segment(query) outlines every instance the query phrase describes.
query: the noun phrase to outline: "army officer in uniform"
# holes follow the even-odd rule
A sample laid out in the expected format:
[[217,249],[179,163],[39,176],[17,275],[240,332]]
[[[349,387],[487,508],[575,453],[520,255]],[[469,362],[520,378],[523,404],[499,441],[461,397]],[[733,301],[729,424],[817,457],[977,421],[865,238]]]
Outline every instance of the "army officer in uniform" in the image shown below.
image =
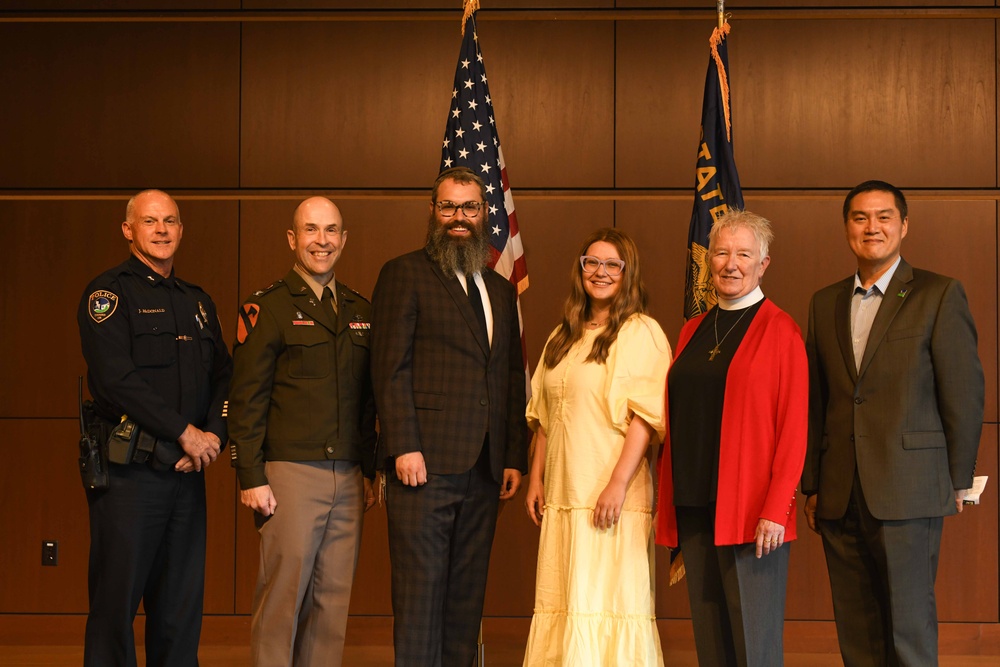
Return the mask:
[[334,268],[348,238],[339,209],[327,198],[313,197],[300,203],[286,236],[296,262],[285,278],[251,296],[239,312],[230,405],[230,440],[243,504],[254,510],[260,536],[260,564],[252,610],[251,661],[255,667],[341,665],[352,580],[359,552],[363,513],[375,503],[370,478],[374,476],[375,412],[369,369],[370,303],[334,278]]

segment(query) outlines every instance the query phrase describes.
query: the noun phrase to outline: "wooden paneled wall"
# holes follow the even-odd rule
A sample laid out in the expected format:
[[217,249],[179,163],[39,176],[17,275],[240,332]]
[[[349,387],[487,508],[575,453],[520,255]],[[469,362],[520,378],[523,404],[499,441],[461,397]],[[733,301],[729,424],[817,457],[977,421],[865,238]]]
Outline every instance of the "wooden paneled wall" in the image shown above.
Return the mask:
[[[240,299],[284,274],[292,260],[283,235],[298,201],[312,193],[329,194],[340,206],[351,234],[337,276],[368,295],[383,261],[423,244],[429,186],[436,174],[460,38],[458,0],[7,0],[0,12],[0,417],[3,430],[0,502],[7,516],[0,546],[0,615],[86,613],[87,514],[75,467],[77,376],[84,372],[74,317],[85,284],[128,252],[119,230],[127,197],[142,187],[164,187],[179,199],[186,232],[177,264],[179,274],[204,286],[214,296],[231,337]],[[998,624],[998,261],[997,36],[1000,13],[992,0],[966,0],[955,10],[933,0],[857,0],[845,11],[836,0],[731,0],[730,57],[736,155],[748,208],[772,219],[777,235],[763,289],[805,328],[808,299],[815,290],[854,271],[839,217],[843,194],[857,182],[878,177],[902,186],[911,197],[910,228],[903,254],[913,263],[963,280],[980,333],[979,351],[987,374],[987,402],[978,469],[992,478],[982,505],[946,521],[938,587],[941,620]],[[531,366],[559,315],[579,241],[595,227],[613,225],[628,231],[640,244],[653,312],[673,342],[680,328],[685,248],[714,1],[483,0],[479,31],[532,283],[522,300]],[[234,473],[223,461],[209,468],[208,614],[248,614],[257,560],[257,540],[249,511],[238,505]],[[537,533],[518,498],[505,508],[499,522],[487,599],[487,615],[525,617],[532,612]],[[792,551],[787,617],[801,620],[833,618],[820,540],[805,529]],[[391,614],[384,512],[369,512],[351,613],[383,616]],[[683,585],[668,589],[662,552],[657,590],[659,616],[682,619],[689,613]],[[40,566],[40,541],[60,540],[59,566]]]

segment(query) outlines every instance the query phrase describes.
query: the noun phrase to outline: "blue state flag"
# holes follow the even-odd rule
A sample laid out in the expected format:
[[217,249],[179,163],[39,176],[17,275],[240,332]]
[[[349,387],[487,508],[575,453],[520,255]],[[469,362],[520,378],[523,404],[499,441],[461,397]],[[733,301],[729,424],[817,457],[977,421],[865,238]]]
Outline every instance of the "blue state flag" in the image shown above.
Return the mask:
[[722,27],[714,30],[710,39],[711,52],[705,84],[700,138],[697,158],[694,202],[689,231],[687,256],[688,264],[685,287],[684,318],[689,319],[707,311],[717,300],[711,280],[707,257],[708,235],[714,221],[731,208],[744,208],[744,203],[733,152],[726,36],[731,28],[726,22]]

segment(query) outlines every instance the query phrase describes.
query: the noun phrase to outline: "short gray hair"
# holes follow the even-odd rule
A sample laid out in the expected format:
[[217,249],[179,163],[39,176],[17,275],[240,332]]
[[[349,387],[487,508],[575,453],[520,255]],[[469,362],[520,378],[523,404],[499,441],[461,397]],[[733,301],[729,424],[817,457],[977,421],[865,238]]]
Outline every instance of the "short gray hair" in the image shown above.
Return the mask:
[[731,208],[715,221],[709,233],[709,247],[711,248],[722,229],[734,232],[740,228],[746,228],[750,230],[757,242],[761,260],[769,255],[769,247],[774,238],[771,222],[762,216],[745,210]]

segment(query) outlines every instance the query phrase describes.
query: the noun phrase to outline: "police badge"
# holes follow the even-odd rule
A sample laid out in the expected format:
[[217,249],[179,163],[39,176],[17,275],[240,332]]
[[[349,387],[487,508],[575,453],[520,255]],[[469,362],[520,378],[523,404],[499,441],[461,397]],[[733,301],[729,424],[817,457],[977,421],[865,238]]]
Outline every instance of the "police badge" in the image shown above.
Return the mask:
[[88,309],[90,317],[98,324],[109,318],[116,310],[118,303],[118,296],[110,291],[103,290],[99,290],[92,293],[89,298],[89,305]]

